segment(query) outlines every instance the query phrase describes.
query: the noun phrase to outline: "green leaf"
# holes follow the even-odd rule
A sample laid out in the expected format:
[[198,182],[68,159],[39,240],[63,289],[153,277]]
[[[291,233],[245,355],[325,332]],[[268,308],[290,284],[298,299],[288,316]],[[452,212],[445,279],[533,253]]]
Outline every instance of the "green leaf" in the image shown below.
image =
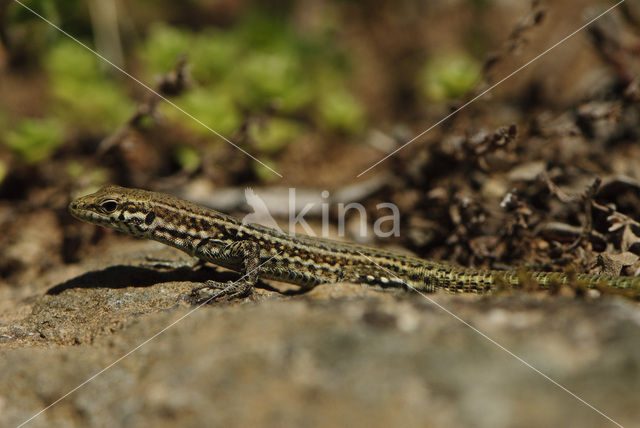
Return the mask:
[[153,27],[142,48],[139,55],[147,69],[151,71],[154,75],[163,75],[173,69],[180,56],[185,55],[192,61],[190,53],[193,47],[194,37],[190,32],[162,24]]
[[54,98],[52,107],[54,114],[75,128],[80,128],[97,134],[109,132],[126,121],[134,112],[133,104],[120,85],[103,74],[98,65],[98,59],[91,53],[74,43],[62,41],[51,48],[45,60],[45,66],[50,76],[52,93]]
[[110,81],[95,81],[97,82],[64,80],[55,85],[52,89],[56,102],[53,109],[56,114],[72,126],[87,130],[93,133],[106,133],[112,131],[123,123],[133,114],[134,108],[131,102],[122,92],[120,87]]
[[181,167],[185,171],[191,173],[195,172],[199,168],[201,161],[200,155],[198,151],[194,148],[189,146],[181,146],[176,149],[174,156],[177,162]]
[[425,64],[419,73],[418,82],[421,91],[429,100],[438,101],[443,101],[457,98],[467,93],[473,88],[480,78],[481,68],[477,61],[463,54],[447,54],[445,55],[437,56],[433,58]]
[[8,167],[4,161],[0,160],[0,184],[2,183],[8,173]]
[[53,152],[63,141],[63,131],[61,126],[57,121],[51,120],[44,120],[26,119],[19,122],[15,129],[9,132],[6,137],[5,143],[16,155],[28,163],[36,163],[44,160],[50,157]]
[[53,46],[49,51],[45,59],[45,67],[54,80],[81,80],[88,79],[92,80],[100,78],[100,73],[96,57],[85,49],[74,42],[63,40]]
[[238,39],[231,34],[217,31],[210,31],[200,35],[195,39],[189,59],[191,67],[191,75],[199,84],[215,84],[219,83],[235,73],[237,62],[241,55],[241,47],[238,42]]
[[360,132],[364,129],[365,123],[365,116],[364,109],[360,103],[355,97],[345,90],[334,90],[325,93],[320,99],[318,105],[318,119],[320,126],[326,129],[343,132],[350,134],[355,134]]
[[249,134],[256,143],[257,147],[263,152],[270,153],[275,153],[297,138],[302,133],[302,126],[293,121],[284,119],[274,118],[265,123],[256,123],[249,127]]
[[109,176],[109,171],[104,168],[91,167],[88,170],[84,165],[77,161],[70,161],[65,167],[65,171],[71,178],[87,185],[87,184],[98,187],[106,183]]
[[[255,174],[259,181],[264,182],[268,182],[277,180],[278,176],[271,170],[262,164],[258,162],[253,162],[252,167]],[[273,169],[277,171],[279,168],[275,162],[269,159],[262,158],[261,162]]]
[[240,95],[244,105],[252,109],[261,108],[274,101],[279,102],[278,107],[288,111],[300,108],[310,101],[312,94],[310,85],[302,83],[302,72],[298,57],[287,52],[255,52],[249,55],[238,65],[239,71],[238,77],[242,82]]
[[[177,104],[207,126],[219,133],[225,136],[230,135],[238,129],[241,124],[241,117],[232,99],[229,95],[217,90],[213,88],[193,88],[177,100]],[[166,115],[182,124],[186,128],[197,134],[210,137],[217,138],[212,132],[201,124],[171,106],[163,105],[162,108]]]

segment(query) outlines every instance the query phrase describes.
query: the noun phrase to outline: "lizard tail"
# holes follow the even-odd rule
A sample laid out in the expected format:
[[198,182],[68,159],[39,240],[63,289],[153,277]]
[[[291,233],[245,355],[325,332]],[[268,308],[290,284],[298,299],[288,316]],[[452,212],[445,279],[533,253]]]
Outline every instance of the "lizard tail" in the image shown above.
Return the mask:
[[578,289],[585,289],[592,288],[616,294],[622,294],[633,299],[640,299],[640,277],[585,274],[574,274],[570,273],[527,271],[526,269],[502,271],[494,270],[479,270],[460,268],[431,268],[424,272],[424,291],[434,291],[441,288],[454,292],[463,292],[483,294],[502,289],[519,289],[537,287],[544,289],[551,289],[565,285],[573,285]]

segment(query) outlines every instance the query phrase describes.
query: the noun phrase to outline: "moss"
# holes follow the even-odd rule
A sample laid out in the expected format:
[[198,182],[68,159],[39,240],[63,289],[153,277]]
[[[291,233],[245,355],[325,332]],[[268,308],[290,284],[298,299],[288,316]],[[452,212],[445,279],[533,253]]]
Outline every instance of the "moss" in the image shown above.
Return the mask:
[[195,172],[199,167],[201,162],[201,158],[199,152],[195,148],[188,146],[181,146],[176,149],[174,156],[177,163],[180,165],[181,169],[189,173]]
[[[187,92],[176,100],[176,104],[210,128],[225,136],[230,135],[236,131],[241,124],[241,116],[231,96],[218,88],[210,88],[198,87]],[[173,120],[179,123],[196,134],[209,137],[213,135],[211,131],[183,113],[171,106],[164,104],[162,107],[162,111]]]
[[423,95],[428,99],[434,101],[444,101],[457,98],[467,93],[473,88],[480,78],[481,68],[477,61],[463,54],[453,54],[449,53],[432,58],[425,64],[419,73],[418,82],[419,87]]
[[324,128],[349,134],[356,134],[362,131],[365,126],[365,115],[363,107],[357,99],[348,92],[339,90],[335,90],[326,93],[320,98],[318,106],[318,118],[320,126]]
[[0,160],[0,184],[3,182],[8,172],[8,167],[4,161]]
[[[252,167],[255,174],[259,181],[264,182],[268,182],[277,180],[278,176],[271,170],[258,162],[253,162]],[[261,161],[268,166],[277,172],[279,168],[275,162],[269,159],[262,158]]]
[[5,143],[19,158],[28,163],[36,163],[49,158],[54,151],[63,141],[63,132],[61,124],[54,120],[25,119],[19,122],[15,128],[6,135]]
[[49,74],[51,79],[54,102],[52,109],[53,114],[73,127],[94,134],[110,132],[129,118],[134,110],[133,104],[117,81],[111,80],[102,72],[97,58],[90,52],[73,42],[63,41],[53,46],[45,58],[45,67]]
[[[312,122],[329,131],[356,133],[364,127],[365,116],[364,109],[355,96],[346,89],[344,82],[349,69],[345,66],[345,56],[335,53],[335,49],[327,50],[324,34],[296,34],[288,24],[276,16],[254,14],[228,30],[209,29],[201,33],[160,25],[153,27],[139,54],[149,74],[158,75],[168,73],[180,56],[186,55],[195,86],[178,101],[179,105],[222,135],[233,133],[241,123],[239,108],[249,113],[272,109],[285,114],[301,112],[308,117],[298,122],[301,128]],[[191,130],[201,133],[198,125],[186,123],[191,120],[186,118],[180,122]],[[265,142],[265,150],[270,151],[276,141]],[[175,115],[166,110],[175,120]]]
[[139,55],[150,77],[156,75],[163,75],[173,68],[179,58],[185,54],[189,54],[194,42],[194,36],[189,32],[162,24],[158,24],[152,27],[146,40],[139,50]]
[[255,124],[249,127],[249,134],[256,143],[257,148],[263,152],[272,154],[277,152],[300,136],[303,130],[301,125],[291,120],[274,118],[265,123],[261,123]]

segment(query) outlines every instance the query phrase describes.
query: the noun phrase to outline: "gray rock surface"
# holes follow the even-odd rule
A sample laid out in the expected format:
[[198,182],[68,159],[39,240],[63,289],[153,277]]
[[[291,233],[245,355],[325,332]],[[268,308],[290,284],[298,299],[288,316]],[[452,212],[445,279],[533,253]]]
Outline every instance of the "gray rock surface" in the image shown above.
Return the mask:
[[197,281],[205,277],[227,277],[213,268],[161,270],[138,266],[149,255],[174,259],[185,256],[154,244],[130,241],[126,252],[117,244],[82,265],[67,267],[21,287],[4,288],[0,332],[0,426],[16,426],[51,404],[63,398],[25,426],[37,427],[66,426],[228,426],[317,427],[340,426],[465,427],[616,426],[607,419],[442,309],[450,311],[626,428],[640,425],[640,311],[637,303],[611,297],[578,298],[514,293],[485,297],[438,294],[426,296],[379,291],[352,284],[325,285],[303,295],[291,296],[260,288],[247,300],[194,307],[181,299],[193,286],[180,280]]

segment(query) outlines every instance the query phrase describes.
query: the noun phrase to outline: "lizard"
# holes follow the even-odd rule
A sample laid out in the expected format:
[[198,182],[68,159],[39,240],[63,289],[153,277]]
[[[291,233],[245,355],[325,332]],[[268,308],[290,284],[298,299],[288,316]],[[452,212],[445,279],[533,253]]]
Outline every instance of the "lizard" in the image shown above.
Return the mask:
[[223,283],[209,280],[193,289],[193,296],[207,295],[207,302],[224,296],[230,299],[248,296],[259,279],[271,279],[298,285],[303,292],[323,283],[348,282],[426,292],[442,289],[453,292],[488,293],[502,285],[517,288],[529,279],[544,287],[578,281],[590,288],[602,286],[629,290],[634,297],[640,297],[640,277],[532,271],[523,276],[522,270],[495,270],[467,268],[444,262],[419,258],[388,250],[369,247],[357,244],[304,235],[293,235],[256,224],[244,224],[237,218],[165,193],[107,185],[94,193],[73,200],[68,207],[71,215],[79,220],[114,229],[137,237],[158,241],[183,251],[204,263],[208,262],[241,273],[240,280]]

